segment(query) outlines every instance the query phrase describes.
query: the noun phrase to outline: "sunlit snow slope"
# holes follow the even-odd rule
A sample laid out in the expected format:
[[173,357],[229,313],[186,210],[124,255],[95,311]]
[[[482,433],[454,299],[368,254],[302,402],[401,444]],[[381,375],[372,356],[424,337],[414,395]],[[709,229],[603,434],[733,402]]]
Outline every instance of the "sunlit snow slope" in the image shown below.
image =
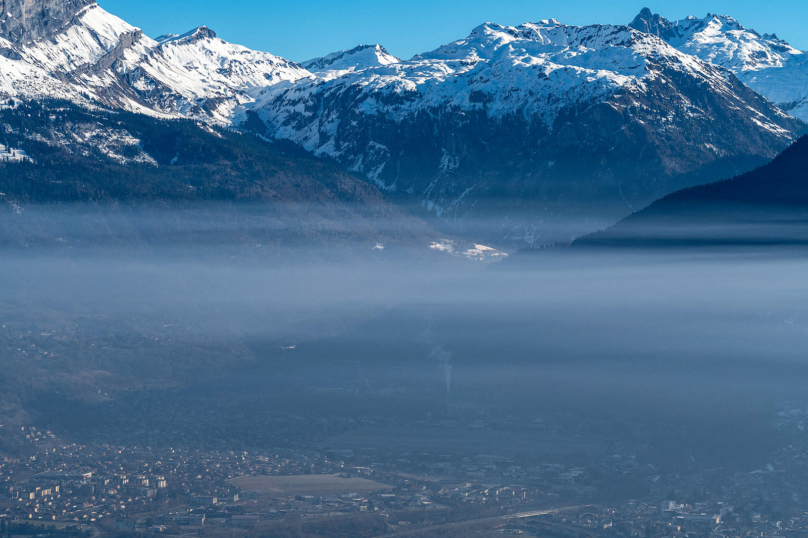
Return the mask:
[[690,17],[677,21],[669,21],[645,8],[630,25],[636,29],[658,35],[680,51],[731,70],[747,85],[796,117],[808,122],[808,53],[796,49],[773,34],[760,34],[754,30],[746,28],[730,16],[709,14],[703,18]]

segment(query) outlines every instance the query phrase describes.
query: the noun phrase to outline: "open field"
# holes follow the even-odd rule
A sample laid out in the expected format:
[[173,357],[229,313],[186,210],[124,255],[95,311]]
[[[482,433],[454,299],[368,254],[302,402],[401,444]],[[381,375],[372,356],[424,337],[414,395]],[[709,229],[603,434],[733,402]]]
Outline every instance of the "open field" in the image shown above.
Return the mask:
[[235,478],[229,481],[238,487],[250,492],[265,495],[330,495],[356,493],[361,494],[381,490],[389,490],[391,487],[381,483],[361,478],[344,478],[336,474],[332,475],[302,475],[280,476],[248,476]]

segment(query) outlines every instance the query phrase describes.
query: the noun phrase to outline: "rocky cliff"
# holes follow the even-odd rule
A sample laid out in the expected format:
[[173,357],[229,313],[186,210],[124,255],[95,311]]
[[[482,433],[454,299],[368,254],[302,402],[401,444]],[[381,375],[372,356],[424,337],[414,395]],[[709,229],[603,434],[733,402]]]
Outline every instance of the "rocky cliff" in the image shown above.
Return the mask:
[[95,0],[2,0],[2,18],[0,18],[0,35],[15,44],[22,44],[47,37],[59,32],[63,28],[83,9],[88,5],[95,4]]

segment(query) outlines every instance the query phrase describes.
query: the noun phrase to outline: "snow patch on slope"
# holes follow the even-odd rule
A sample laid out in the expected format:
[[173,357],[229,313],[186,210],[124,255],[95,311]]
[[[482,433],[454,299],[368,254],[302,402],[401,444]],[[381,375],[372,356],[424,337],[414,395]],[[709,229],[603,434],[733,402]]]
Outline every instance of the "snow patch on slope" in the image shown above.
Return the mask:
[[456,240],[444,239],[443,240],[432,242],[429,248],[433,250],[459,257],[475,261],[492,262],[500,261],[508,256],[508,254],[488,246],[477,244],[469,245]]

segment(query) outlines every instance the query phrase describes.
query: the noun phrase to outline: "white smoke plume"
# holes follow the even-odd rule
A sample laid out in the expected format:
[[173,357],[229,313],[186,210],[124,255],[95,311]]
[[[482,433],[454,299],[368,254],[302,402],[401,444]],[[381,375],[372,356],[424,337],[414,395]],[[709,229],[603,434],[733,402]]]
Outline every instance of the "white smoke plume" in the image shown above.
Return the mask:
[[430,357],[437,362],[439,367],[444,374],[447,394],[451,392],[452,374],[453,367],[451,363],[452,354],[444,349],[440,346],[435,346],[430,353]]

